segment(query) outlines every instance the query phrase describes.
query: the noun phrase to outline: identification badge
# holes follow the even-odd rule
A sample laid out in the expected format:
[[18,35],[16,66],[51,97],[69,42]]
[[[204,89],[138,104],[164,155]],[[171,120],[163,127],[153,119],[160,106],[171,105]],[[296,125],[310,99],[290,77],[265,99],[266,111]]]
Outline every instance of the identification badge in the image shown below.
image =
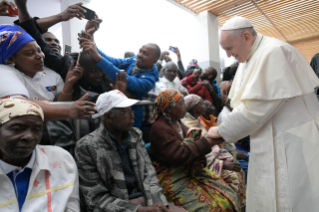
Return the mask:
[[55,91],[56,91],[56,86],[48,86],[47,85],[46,90],[50,92]]

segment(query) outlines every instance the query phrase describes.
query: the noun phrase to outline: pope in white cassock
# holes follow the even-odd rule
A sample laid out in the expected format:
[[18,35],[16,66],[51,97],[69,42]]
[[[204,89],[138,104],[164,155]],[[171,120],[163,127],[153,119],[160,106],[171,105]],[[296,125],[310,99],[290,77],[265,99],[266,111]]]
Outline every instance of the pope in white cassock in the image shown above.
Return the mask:
[[314,212],[319,210],[319,103],[313,89],[319,85],[319,80],[304,57],[292,46],[275,38],[267,37],[261,34],[257,34],[249,20],[242,17],[236,17],[227,21],[221,29],[220,40],[220,45],[226,52],[228,57],[233,56],[240,62],[239,66],[229,94],[233,110],[222,123],[221,125],[210,129],[208,137],[215,138],[221,137],[228,142],[235,142],[250,134],[250,155],[248,175],[247,200],[247,212]]

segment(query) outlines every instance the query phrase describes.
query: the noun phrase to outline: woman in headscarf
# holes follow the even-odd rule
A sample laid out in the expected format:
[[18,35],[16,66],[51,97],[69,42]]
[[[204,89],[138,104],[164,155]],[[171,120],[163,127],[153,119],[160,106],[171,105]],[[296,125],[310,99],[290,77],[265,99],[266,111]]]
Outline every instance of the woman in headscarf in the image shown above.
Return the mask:
[[34,103],[27,100],[17,99],[0,100],[0,197],[0,212],[25,211],[80,211],[79,202],[79,189],[78,172],[76,164],[71,155],[64,150],[58,147],[37,145],[41,141],[44,116],[41,107]]
[[[72,101],[73,86],[76,81],[81,78],[82,72],[83,69],[78,65],[74,67],[73,61],[72,63],[64,83],[60,75],[44,66],[44,55],[40,48],[34,39],[20,27],[16,25],[0,25],[0,67],[1,71],[7,70],[6,71],[14,74],[19,78],[21,82],[18,86],[24,86],[27,90],[29,95],[28,98],[34,100],[55,101]],[[45,123],[44,133],[41,144],[56,145],[63,147],[71,152],[76,141],[72,126],[69,120],[62,120],[60,121],[51,121]],[[76,106],[77,102],[73,104]]]
[[20,79],[27,89],[31,99],[40,100],[47,100],[51,101],[55,100],[62,101],[72,101],[73,85],[82,77],[82,69],[80,66],[76,66],[72,63],[64,83],[60,75],[44,66],[44,55],[40,48],[33,38],[20,27],[16,25],[0,25],[0,64],[8,64],[0,67],[6,69],[13,71]]
[[237,196],[229,186],[218,176],[207,168],[204,168],[206,165],[204,156],[210,152],[212,146],[222,142],[222,140],[210,140],[200,136],[200,130],[188,129],[180,120],[186,114],[186,108],[183,96],[177,90],[166,90],[159,94],[155,102],[153,121],[154,122],[150,134],[151,145],[148,151],[154,162],[153,164],[157,171],[157,175],[160,182],[163,187],[163,192],[169,201],[183,207],[189,211],[217,212],[226,211],[239,211],[239,206],[237,202]]
[[[239,163],[233,161],[233,156],[224,148],[224,144],[219,144],[221,145],[216,145],[211,148],[212,151],[206,155],[207,167],[211,170],[217,175],[221,177],[233,190],[237,196],[238,202],[241,208],[245,206],[246,202],[245,195],[246,191],[245,180],[245,173],[241,168]],[[202,115],[205,115],[206,111],[206,107],[204,106],[202,98],[194,94],[190,94],[184,98],[187,110],[186,116],[181,120],[187,127],[192,128],[196,128],[201,129],[201,135],[205,137],[210,127],[217,126],[215,121],[211,122],[206,121],[206,122],[201,121]]]

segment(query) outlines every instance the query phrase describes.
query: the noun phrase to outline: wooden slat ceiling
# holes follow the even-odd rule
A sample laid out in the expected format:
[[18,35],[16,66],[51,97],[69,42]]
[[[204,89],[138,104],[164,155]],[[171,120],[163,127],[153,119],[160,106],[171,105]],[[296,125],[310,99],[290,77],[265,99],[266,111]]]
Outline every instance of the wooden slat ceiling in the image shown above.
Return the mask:
[[275,37],[296,47],[306,58],[309,62],[315,54],[319,52],[319,0],[174,0],[195,13],[199,13],[204,11],[208,11],[219,17],[218,18],[219,24],[221,26],[229,19],[235,16],[240,16],[248,18],[252,23],[257,31],[258,32],[271,37]]

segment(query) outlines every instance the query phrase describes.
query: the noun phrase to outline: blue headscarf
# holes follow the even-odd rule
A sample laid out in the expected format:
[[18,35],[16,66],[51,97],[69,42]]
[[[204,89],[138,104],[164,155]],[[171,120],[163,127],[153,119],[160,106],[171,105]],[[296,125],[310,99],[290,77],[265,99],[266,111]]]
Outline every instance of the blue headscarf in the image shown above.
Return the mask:
[[0,64],[5,64],[8,59],[21,48],[26,44],[34,40],[31,36],[20,27],[17,25],[0,25]]

